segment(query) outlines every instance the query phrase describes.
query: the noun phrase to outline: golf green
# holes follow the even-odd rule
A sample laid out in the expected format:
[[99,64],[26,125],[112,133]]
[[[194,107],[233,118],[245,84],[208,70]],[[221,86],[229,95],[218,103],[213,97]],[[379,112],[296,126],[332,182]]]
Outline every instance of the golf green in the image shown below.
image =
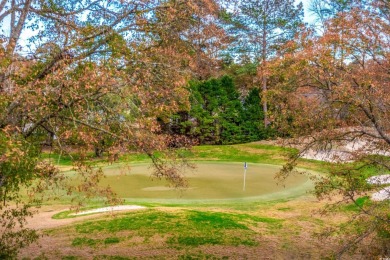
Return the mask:
[[185,200],[183,201],[194,200],[200,201],[209,200],[236,200],[247,199],[270,200],[280,199],[299,196],[304,194],[314,186],[308,176],[299,174],[289,177],[283,184],[278,184],[274,174],[280,170],[280,166],[260,164],[249,164],[245,176],[245,190],[244,187],[244,168],[243,163],[219,163],[205,162],[196,164],[196,169],[185,172],[189,185],[188,189],[180,190],[170,188],[166,181],[151,177],[151,170],[148,164],[133,165],[129,167],[114,167],[104,169],[106,177],[102,181],[102,185],[110,185],[119,196],[128,200],[143,200],[148,201],[165,200]]

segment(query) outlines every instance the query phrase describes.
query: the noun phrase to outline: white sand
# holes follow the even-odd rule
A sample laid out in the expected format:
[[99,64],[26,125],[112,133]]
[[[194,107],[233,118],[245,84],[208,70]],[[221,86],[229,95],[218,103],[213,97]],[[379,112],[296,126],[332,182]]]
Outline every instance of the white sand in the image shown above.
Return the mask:
[[371,177],[367,179],[367,182],[370,184],[382,185],[385,184],[390,184],[390,174],[386,174],[384,175],[380,175]]
[[[324,150],[316,150],[310,149],[303,154],[302,158],[318,160],[330,162],[349,162],[353,161],[353,154],[354,152],[370,154],[376,154],[381,155],[390,156],[390,152],[376,149],[370,146],[370,143],[366,140],[355,140],[355,141],[347,143],[338,147],[338,149],[333,149],[328,151]],[[384,175],[374,176],[367,179],[367,183],[377,185],[390,184],[390,174],[386,174]],[[371,195],[372,200],[377,201],[381,201],[390,199],[390,186],[383,189]]]
[[[390,174],[386,174],[384,175],[380,175],[371,177],[367,179],[367,181],[369,184],[380,185],[386,184],[390,184]],[[372,200],[377,201],[381,201],[390,199],[390,187],[387,187],[371,195]]]
[[328,150],[314,149],[310,149],[306,151],[302,154],[302,158],[311,159],[330,162],[352,162],[354,159],[354,153],[365,154],[375,154],[379,155],[390,156],[390,151],[379,150],[372,144],[367,140],[358,139],[350,142],[339,143],[335,148]]
[[116,206],[106,207],[90,210],[74,213],[69,215],[75,215],[75,216],[79,215],[83,215],[97,213],[111,212],[116,211],[133,210],[142,209],[146,208],[146,207],[134,205],[120,205]]
[[371,199],[375,201],[381,201],[390,199],[390,187],[387,187],[371,195]]
[[330,162],[351,162],[351,155],[349,152],[345,151],[334,150],[328,151],[318,151],[311,149],[309,149],[309,150],[302,154],[302,158],[316,160]]

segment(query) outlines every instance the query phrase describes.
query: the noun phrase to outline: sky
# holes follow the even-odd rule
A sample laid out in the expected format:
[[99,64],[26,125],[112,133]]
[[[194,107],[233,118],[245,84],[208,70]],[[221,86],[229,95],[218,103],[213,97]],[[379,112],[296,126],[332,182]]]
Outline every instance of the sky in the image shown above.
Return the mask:
[[314,19],[313,15],[311,13],[310,15],[309,9],[311,0],[295,0],[295,3],[298,4],[300,2],[302,2],[304,7],[304,22],[308,23],[312,23]]
[[[314,19],[313,15],[310,14],[309,10],[310,2],[313,0],[295,0],[295,4],[297,4],[300,2],[302,2],[304,7],[304,22],[309,23],[313,23]],[[29,38],[34,35],[36,35],[36,32],[34,32],[30,29],[29,28],[25,28],[22,35],[20,41],[19,39],[19,44],[26,46],[30,45],[29,44],[28,39]],[[6,19],[1,27],[2,31],[7,35],[9,32],[9,28],[6,27],[8,26],[3,26],[8,23],[8,20]]]

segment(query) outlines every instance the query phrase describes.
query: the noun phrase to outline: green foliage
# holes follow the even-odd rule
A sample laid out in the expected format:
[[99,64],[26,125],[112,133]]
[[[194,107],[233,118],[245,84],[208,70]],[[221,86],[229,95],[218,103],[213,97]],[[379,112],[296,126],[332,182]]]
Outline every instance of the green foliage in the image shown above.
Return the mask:
[[0,161],[0,195],[1,201],[6,201],[14,199],[21,187],[21,185],[30,185],[35,176],[35,169],[37,165],[37,156],[38,152],[36,148],[22,139],[8,135],[3,132],[0,132],[0,153],[2,157]]
[[242,102],[232,77],[226,76],[217,79],[213,78],[206,81],[193,81],[189,83],[189,89],[191,94],[189,98],[191,105],[190,111],[186,113],[182,112],[172,117],[168,127],[170,132],[186,135],[198,140],[202,144],[229,144],[246,142],[260,140],[269,137],[271,132],[263,127],[264,114],[262,110],[259,90],[254,88]]
[[273,57],[281,54],[278,52],[283,44],[292,39],[296,33],[298,33],[302,24],[303,14],[303,6],[300,2],[297,6],[293,0],[276,1],[258,0],[241,1],[238,5],[240,11],[233,15],[233,19],[229,33],[234,39],[230,47],[232,52],[243,61],[249,58],[254,61],[263,60],[269,60]]
[[[27,189],[31,192],[38,193],[50,183],[49,179],[50,175],[55,175],[56,171],[47,165],[38,163],[38,150],[35,145],[15,135],[10,134],[0,130],[0,224],[0,259],[11,259],[16,258],[17,250],[30,244],[39,238],[36,231],[24,227],[26,222],[25,218],[32,215],[33,211],[31,209],[32,204],[41,202],[37,197],[32,200],[27,202],[22,200],[21,191]],[[16,204],[10,204],[11,201]]]
[[243,106],[242,125],[242,129],[243,141],[250,142],[265,139],[268,137],[266,132],[270,130],[264,129],[264,113],[260,104],[261,104],[260,93],[259,89],[255,88],[249,92],[247,97],[245,98]]
[[368,196],[363,196],[365,197],[361,197],[355,200],[355,203],[352,203],[343,207],[347,211],[353,211],[358,212],[362,209],[365,204],[370,202],[370,200]]

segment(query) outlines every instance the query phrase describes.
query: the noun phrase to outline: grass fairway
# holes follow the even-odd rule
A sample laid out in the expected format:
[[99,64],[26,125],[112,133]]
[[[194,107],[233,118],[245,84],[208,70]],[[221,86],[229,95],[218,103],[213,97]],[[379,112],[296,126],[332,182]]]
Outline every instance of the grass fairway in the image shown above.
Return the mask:
[[188,171],[185,175],[189,183],[189,188],[183,191],[179,191],[169,187],[165,180],[154,179],[150,177],[151,171],[148,164],[140,164],[132,166],[130,170],[126,172],[126,168],[115,168],[111,167],[104,170],[106,177],[102,182],[102,185],[110,185],[117,194],[121,197],[131,201],[137,201],[138,199],[152,201],[183,202],[188,203],[190,199],[196,201],[237,200],[249,199],[256,200],[272,200],[291,197],[295,197],[303,194],[312,187],[312,183],[306,175],[297,175],[290,178],[285,182],[280,184],[274,179],[275,173],[279,171],[280,166],[250,163],[246,175],[246,183],[245,192],[243,189],[243,183],[244,169],[242,163],[214,162],[197,162],[195,170]]

